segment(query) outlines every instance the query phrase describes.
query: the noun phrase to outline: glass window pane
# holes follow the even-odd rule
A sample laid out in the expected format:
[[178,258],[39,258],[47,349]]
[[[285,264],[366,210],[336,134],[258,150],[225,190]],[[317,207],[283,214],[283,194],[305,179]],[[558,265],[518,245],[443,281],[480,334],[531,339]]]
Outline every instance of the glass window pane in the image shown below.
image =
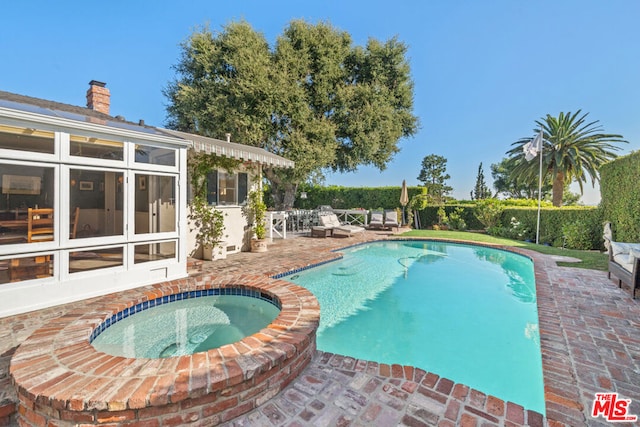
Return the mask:
[[135,174],[135,233],[138,234],[176,231],[176,210],[175,206],[176,188],[176,178],[172,176],[161,176],[157,175]]
[[107,140],[99,138],[71,135],[70,140],[70,155],[75,156],[104,159],[109,160],[117,160],[122,161],[124,157],[124,142]]
[[53,254],[35,256],[0,260],[0,284],[44,278],[53,276]]
[[218,193],[218,172],[219,171],[215,170],[207,174],[207,203],[211,205],[218,205],[217,191]]
[[243,205],[241,204],[246,204],[248,192],[248,177],[247,173],[238,173],[238,204]]
[[123,265],[123,247],[115,247],[117,248],[97,249],[86,251],[77,251],[69,253],[69,273],[74,273],[99,269],[114,267]]
[[[50,167],[30,166],[0,163],[0,244],[9,244],[24,243],[39,240],[53,240],[53,217],[54,213],[52,209],[56,195],[54,179],[54,168]],[[29,208],[34,209],[49,209],[45,211],[40,211],[31,215],[32,221],[29,221]]]
[[5,149],[25,151],[54,154],[54,132],[40,131],[33,129],[27,129],[0,125],[0,148]]
[[236,191],[236,175],[223,172],[219,172],[218,175],[219,191],[219,195],[218,200],[220,205],[230,205],[237,204]]
[[123,172],[70,169],[70,197],[69,216],[70,232],[69,239],[103,236],[123,235],[123,185]]
[[136,264],[165,259],[174,259],[176,256],[176,241],[172,241],[168,242],[164,242],[135,245],[135,254],[134,263]]
[[135,162],[141,163],[169,166],[176,166],[176,150],[174,149],[137,144],[135,148]]

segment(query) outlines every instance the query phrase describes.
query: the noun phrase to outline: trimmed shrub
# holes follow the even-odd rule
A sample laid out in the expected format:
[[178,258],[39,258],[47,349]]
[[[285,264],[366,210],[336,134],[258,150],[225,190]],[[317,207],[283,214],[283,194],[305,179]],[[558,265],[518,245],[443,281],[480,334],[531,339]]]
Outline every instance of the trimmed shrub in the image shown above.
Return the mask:
[[459,207],[452,212],[448,215],[447,224],[451,230],[455,230],[464,231],[467,229],[467,225],[463,217],[464,209]]
[[463,205],[453,205],[429,206],[419,212],[421,224],[424,229],[429,228],[439,223],[438,210],[442,208],[448,220],[449,215],[454,212],[459,208],[460,208],[459,214],[466,224],[468,230],[484,230],[483,224],[479,222],[473,212],[474,206],[469,204]]
[[503,203],[496,199],[485,199],[477,201],[474,211],[474,213],[478,219],[484,226],[486,230],[490,229],[497,226],[501,220],[502,213],[504,209]]
[[592,245],[591,237],[589,228],[585,222],[579,220],[572,223],[565,223],[562,227],[564,241],[564,245],[566,248],[583,250],[591,249]]

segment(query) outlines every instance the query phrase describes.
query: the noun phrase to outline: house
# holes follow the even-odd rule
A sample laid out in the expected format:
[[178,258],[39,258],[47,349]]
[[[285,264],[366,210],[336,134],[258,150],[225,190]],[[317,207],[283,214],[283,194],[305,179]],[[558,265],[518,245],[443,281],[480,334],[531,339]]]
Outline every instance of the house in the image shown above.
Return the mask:
[[197,243],[188,224],[189,179],[187,175],[188,150],[202,151],[240,160],[242,164],[237,172],[213,171],[207,176],[210,202],[225,211],[225,247],[231,252],[240,250],[243,245],[246,224],[240,208],[253,181],[253,175],[259,175],[261,163],[291,168],[294,163],[257,148],[154,127],[110,115],[110,93],[103,82],[91,81],[85,108],[0,91],[0,317],[187,276],[187,256],[197,255]]
[[[262,167],[291,168],[295,166],[294,162],[260,148],[231,142],[229,133],[226,140],[221,140],[172,130],[162,129],[166,134],[186,140],[190,143],[189,154],[208,154],[235,160],[237,165],[232,173],[221,167],[210,170],[206,177],[206,184],[207,201],[210,206],[214,206],[223,212],[225,226],[223,242],[221,246],[222,254],[230,254],[249,249],[249,242],[251,235],[247,235],[247,220],[241,209],[246,205],[248,193],[259,186],[262,175]],[[190,229],[187,238],[187,253],[191,256],[202,259],[202,249],[196,240],[195,231]],[[214,251],[214,256],[219,255],[220,251]],[[189,201],[191,198],[191,191],[189,191]]]

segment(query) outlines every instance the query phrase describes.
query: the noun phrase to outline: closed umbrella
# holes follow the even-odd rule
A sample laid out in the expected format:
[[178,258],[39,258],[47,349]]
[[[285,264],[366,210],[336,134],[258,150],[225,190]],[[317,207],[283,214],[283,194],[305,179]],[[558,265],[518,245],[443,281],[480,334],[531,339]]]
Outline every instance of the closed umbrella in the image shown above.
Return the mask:
[[401,222],[403,226],[405,223],[405,207],[408,203],[409,202],[407,186],[406,185],[406,180],[403,180],[400,199],[400,203],[402,206],[402,217]]

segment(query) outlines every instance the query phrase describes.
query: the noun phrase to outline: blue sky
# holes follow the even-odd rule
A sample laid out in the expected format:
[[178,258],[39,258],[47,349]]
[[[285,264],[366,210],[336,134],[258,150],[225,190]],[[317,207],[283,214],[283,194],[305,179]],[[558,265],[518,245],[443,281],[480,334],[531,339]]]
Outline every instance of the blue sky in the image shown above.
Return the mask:
[[[25,0],[5,3],[0,14],[0,49],[4,58],[0,73],[0,90],[83,106],[89,80],[105,81],[111,92],[111,113],[133,121],[144,119],[147,124],[164,126],[166,116],[163,89],[174,76],[172,66],[179,61],[180,45],[194,30],[206,24],[218,31],[225,24],[243,18],[272,43],[292,19],[304,19],[310,22],[326,21],[352,35],[355,44],[364,44],[370,36],[383,41],[395,36],[409,46],[409,57],[415,88],[414,111],[421,121],[421,129],[413,138],[400,141],[400,152],[382,173],[374,168],[360,168],[357,173],[329,174],[325,183],[350,186],[400,185],[402,179],[416,186],[422,158],[434,153],[448,158],[447,169],[455,197],[468,199],[481,161],[487,182],[491,185],[490,164],[499,162],[514,140],[533,135],[534,121],[548,114],[581,110],[600,123],[606,132],[622,134],[630,143],[623,146],[620,155],[640,149],[640,25],[640,2],[636,0],[597,0],[377,1],[265,1],[253,0],[217,1],[159,1],[114,0],[107,2]],[[587,204],[597,203],[600,195],[587,184],[583,201]]]

